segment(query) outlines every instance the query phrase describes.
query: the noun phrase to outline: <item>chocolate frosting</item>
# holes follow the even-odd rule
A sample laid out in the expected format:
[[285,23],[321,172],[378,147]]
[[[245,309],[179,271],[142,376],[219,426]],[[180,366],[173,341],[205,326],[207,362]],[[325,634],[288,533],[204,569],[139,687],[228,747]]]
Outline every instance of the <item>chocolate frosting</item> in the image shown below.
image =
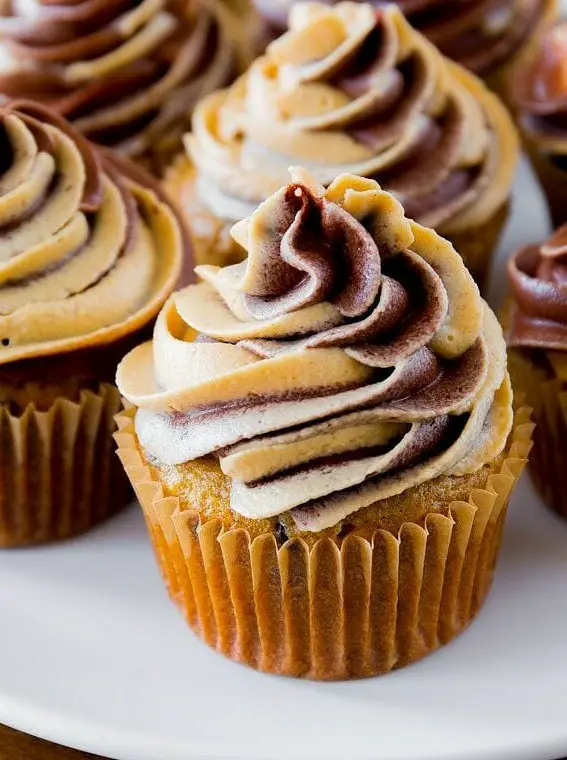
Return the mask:
[[547,32],[530,58],[517,68],[513,81],[513,96],[520,115],[521,124],[528,139],[545,152],[561,156],[567,154],[567,22],[561,22]]
[[520,250],[510,259],[508,268],[514,301],[514,306],[508,340],[510,346],[515,347],[567,351],[567,225],[554,233],[549,240],[540,246],[529,246]]
[[[439,0],[397,0],[397,4],[413,26],[426,36],[447,56],[477,73],[486,75],[516,52],[528,38],[532,27],[542,16],[545,0]],[[286,29],[288,13],[298,0],[255,0],[256,4],[277,33],[281,33]],[[376,8],[384,4],[379,0],[371,0]],[[329,5],[336,4],[336,0],[324,0]]]
[[217,0],[72,0],[20,2],[9,0],[0,21],[0,41],[4,66],[0,79],[0,92],[10,97],[27,97],[45,103],[74,123],[77,128],[94,141],[118,148],[125,154],[136,156],[152,150],[157,140],[182,133],[194,104],[204,95],[227,83],[237,70],[237,56],[241,47],[234,35],[232,19],[228,10]]
[[3,106],[0,113],[0,364],[83,349],[118,341],[151,321],[173,288],[180,275],[187,242],[176,215],[145,172],[96,149],[59,116],[34,103],[19,101]]
[[219,218],[234,221],[252,213],[256,205],[285,184],[289,163],[304,164],[321,183],[328,186],[339,173],[347,172],[375,179],[402,201],[409,216],[448,235],[485,223],[508,199],[517,153],[515,133],[504,107],[471,75],[453,65],[409,25],[397,8],[388,4],[376,10],[369,5],[344,2],[331,7],[318,3],[299,4],[292,10],[290,31],[270,45],[265,56],[257,60],[231,88],[204,99],[194,113],[193,134],[187,138],[188,151],[199,170],[199,188],[202,199]]
[[207,455],[218,456],[223,471],[232,478],[231,506],[237,512],[254,520],[290,512],[302,529],[316,531],[336,523],[359,508],[437,476],[474,471],[502,450],[512,422],[502,333],[453,247],[433,232],[407,220],[400,204],[373,181],[343,174],[326,190],[302,170],[295,170],[292,182],[272,196],[248,219],[235,226],[232,236],[249,252],[246,262],[223,269],[209,265],[196,268],[203,282],[177,293],[160,313],[152,342],[131,351],[118,368],[117,382],[123,395],[138,408],[135,429],[149,456],[169,466]]

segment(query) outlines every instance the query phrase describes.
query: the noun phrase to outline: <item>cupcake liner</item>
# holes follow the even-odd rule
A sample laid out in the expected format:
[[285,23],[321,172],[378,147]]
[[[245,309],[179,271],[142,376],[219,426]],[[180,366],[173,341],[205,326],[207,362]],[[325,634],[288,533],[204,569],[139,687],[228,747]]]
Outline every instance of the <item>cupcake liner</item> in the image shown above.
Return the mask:
[[0,547],[12,547],[60,540],[81,533],[110,516],[128,503],[132,492],[113,454],[114,445],[112,435],[115,429],[114,417],[121,408],[120,394],[113,386],[101,384],[96,392],[86,390],[81,392],[77,401],[58,398],[44,412],[30,402],[21,413],[15,413],[7,402],[0,406]]
[[371,540],[349,534],[340,544],[323,537],[310,548],[299,538],[291,539],[279,548],[271,532],[253,539],[244,529],[224,530],[219,519],[202,520],[196,510],[181,510],[178,498],[165,496],[163,487],[144,460],[134,432],[133,409],[118,416],[118,454],[139,498],[166,587],[194,632],[210,646],[230,658],[269,673],[325,680],[358,678],[382,674],[416,661],[449,641],[467,626],[482,604],[491,585],[509,496],[525,465],[531,445],[530,409],[518,409],[507,452],[498,473],[487,476],[485,489],[472,489],[468,501],[451,503],[447,515],[429,513],[423,525],[404,523],[397,537],[384,530],[377,530]]
[[462,258],[482,292],[488,280],[493,259],[500,237],[509,215],[510,203],[508,202],[502,206],[482,225],[474,229],[465,230],[461,232],[446,235]]
[[565,480],[565,473],[567,469],[567,382],[551,375],[549,371],[536,365],[519,350],[511,350],[509,361],[512,378],[515,387],[526,395],[527,400],[533,407],[536,426],[533,437],[534,445],[530,459],[530,471],[535,485],[547,505],[561,516],[567,519],[567,490]]

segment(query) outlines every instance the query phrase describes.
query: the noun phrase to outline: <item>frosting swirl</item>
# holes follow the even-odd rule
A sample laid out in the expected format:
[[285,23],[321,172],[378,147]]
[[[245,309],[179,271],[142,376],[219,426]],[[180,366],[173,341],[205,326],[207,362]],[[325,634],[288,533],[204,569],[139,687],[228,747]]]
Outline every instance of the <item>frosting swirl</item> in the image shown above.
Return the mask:
[[508,267],[514,302],[508,342],[511,347],[531,348],[549,350],[567,351],[567,226],[563,226],[543,244],[525,247],[518,252],[510,259]]
[[520,113],[520,120],[526,136],[542,150],[559,158],[567,155],[567,21],[558,24],[546,34],[535,52],[522,66],[518,67],[513,80],[513,96]]
[[174,287],[181,270],[184,240],[177,218],[145,173],[114,157],[100,154],[62,119],[37,105],[16,101],[2,108],[0,112],[0,364],[105,344],[132,333],[152,319]]
[[515,133],[504,107],[476,78],[444,59],[428,41],[412,29],[396,7],[387,5],[377,10],[366,4],[342,2],[332,8],[313,2],[296,5],[290,16],[290,31],[270,45],[266,53],[230,89],[210,95],[195,110],[192,135],[187,137],[187,147],[199,171],[199,186],[201,198],[219,218],[234,221],[252,213],[256,205],[285,184],[289,162],[302,163],[324,185],[346,172],[373,178],[401,200],[409,216],[451,235],[487,221],[508,199],[517,153]]
[[129,156],[137,156],[156,149],[155,142],[174,133],[177,138],[186,126],[188,115],[199,98],[228,82],[236,72],[240,43],[234,36],[235,25],[229,11],[217,0],[82,0],[10,0],[0,20],[0,38],[3,56],[12,64],[0,75],[0,91],[11,97],[27,97],[45,103],[71,121],[84,134],[97,143],[115,147]]
[[169,466],[214,453],[232,482],[231,507],[246,518],[261,519],[289,512],[300,530],[318,531],[335,524],[358,509],[440,475],[473,472],[502,451],[511,425],[510,391],[506,370],[505,347],[500,327],[453,247],[434,232],[407,220],[400,204],[371,180],[343,175],[326,190],[299,169],[292,183],[271,197],[247,220],[235,226],[233,236],[248,252],[248,260],[230,267],[201,266],[196,269],[203,281],[172,296],[158,317],[153,340],[130,353],[118,368],[117,383],[124,396],[137,406],[136,432],[148,455]]
[[[545,0],[441,0],[397,0],[397,4],[413,26],[426,36],[446,55],[476,73],[487,74],[508,59],[527,40],[534,25],[543,16]],[[255,0],[257,6],[279,33],[286,28],[287,15],[297,0]],[[375,8],[383,4],[380,0],[371,0]],[[331,6],[337,0],[324,0]]]

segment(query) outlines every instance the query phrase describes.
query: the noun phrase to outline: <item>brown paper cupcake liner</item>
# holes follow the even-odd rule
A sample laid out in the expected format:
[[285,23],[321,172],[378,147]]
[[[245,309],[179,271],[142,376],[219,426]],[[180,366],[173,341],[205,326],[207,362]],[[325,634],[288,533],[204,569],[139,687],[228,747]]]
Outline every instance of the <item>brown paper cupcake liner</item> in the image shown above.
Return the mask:
[[30,402],[21,412],[15,412],[10,403],[0,404],[0,547],[13,547],[61,540],[81,533],[110,516],[126,505],[131,497],[130,487],[114,454],[113,433],[115,429],[114,417],[122,407],[118,389],[102,383],[97,391],[83,390],[76,401],[60,398],[54,401],[43,411]]
[[533,407],[536,426],[533,437],[534,445],[530,459],[530,470],[535,486],[547,505],[566,519],[567,516],[567,383],[557,378],[551,377],[550,372],[531,361],[518,350],[511,350],[509,360],[510,371],[515,388],[526,395],[527,402]]
[[461,633],[480,609],[492,582],[509,496],[525,465],[531,445],[530,409],[522,408],[516,411],[514,429],[499,473],[488,476],[484,489],[472,489],[468,501],[450,503],[446,515],[429,513],[423,525],[405,523],[397,536],[377,529],[371,541],[352,534],[339,543],[323,537],[310,550],[300,538],[291,539],[279,548],[273,534],[264,534],[252,540],[245,529],[224,530],[218,519],[203,521],[196,510],[181,511],[177,497],[168,497],[144,460],[135,435],[132,410],[117,417],[119,431],[116,435],[119,455],[140,501],[161,572],[172,599],[182,610],[190,627],[205,643],[230,658],[269,673],[326,680],[358,678],[382,674],[420,659]]

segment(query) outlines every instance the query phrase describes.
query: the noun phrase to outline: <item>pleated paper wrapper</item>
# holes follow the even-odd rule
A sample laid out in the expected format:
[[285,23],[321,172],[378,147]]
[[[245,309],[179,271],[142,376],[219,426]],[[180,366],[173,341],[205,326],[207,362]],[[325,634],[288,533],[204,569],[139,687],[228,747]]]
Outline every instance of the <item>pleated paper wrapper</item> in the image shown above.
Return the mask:
[[509,365],[513,383],[515,388],[526,395],[527,402],[533,407],[533,413],[536,426],[533,437],[534,444],[530,459],[530,471],[536,487],[548,506],[567,519],[567,381],[536,365],[518,350],[510,350],[509,355]]
[[252,540],[245,529],[224,530],[217,518],[202,522],[196,510],[181,511],[178,497],[167,497],[144,460],[134,432],[134,409],[118,416],[118,453],[140,501],[160,569],[172,600],[180,607],[190,627],[205,643],[230,658],[265,672],[323,680],[341,680],[382,674],[416,661],[452,639],[468,625],[483,603],[492,581],[509,497],[526,463],[531,446],[532,424],[528,407],[517,410],[513,432],[499,473],[488,476],[485,488],[472,490],[468,502],[452,502],[445,515],[429,514],[424,527],[410,523],[403,525],[398,536],[378,529],[371,541],[355,535],[347,536],[340,545],[328,538],[321,538],[310,550],[300,538],[291,539],[279,548],[271,532]]
[[20,414],[13,413],[7,404],[0,405],[0,548],[56,541],[81,533],[110,516],[127,504],[132,491],[114,452],[113,434],[116,428],[114,418],[122,407],[119,393],[113,386],[101,384],[97,391],[83,390],[75,402],[61,397],[53,401],[45,411],[40,411],[30,402]]

